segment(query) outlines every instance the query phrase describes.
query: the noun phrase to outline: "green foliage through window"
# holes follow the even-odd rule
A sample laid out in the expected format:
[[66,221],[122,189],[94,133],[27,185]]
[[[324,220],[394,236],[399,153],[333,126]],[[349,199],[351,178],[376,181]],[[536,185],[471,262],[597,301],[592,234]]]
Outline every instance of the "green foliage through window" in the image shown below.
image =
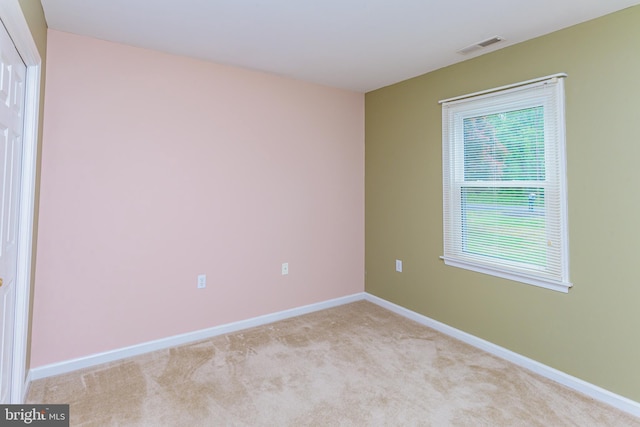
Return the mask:
[[[544,189],[531,187],[503,188],[462,188],[462,250],[466,253],[486,256],[510,261],[527,263],[541,267],[545,267],[547,260],[547,244],[545,230]],[[529,247],[529,252],[523,253],[521,247]]]
[[545,171],[544,166],[544,112],[542,106],[529,108],[464,119],[464,156],[465,180],[517,181],[544,180]]

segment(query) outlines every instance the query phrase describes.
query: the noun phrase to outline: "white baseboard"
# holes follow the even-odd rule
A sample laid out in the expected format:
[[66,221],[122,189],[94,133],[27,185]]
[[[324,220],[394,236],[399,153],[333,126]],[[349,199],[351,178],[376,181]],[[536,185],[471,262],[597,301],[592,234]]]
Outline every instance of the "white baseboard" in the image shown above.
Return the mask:
[[574,390],[635,416],[640,417],[640,403],[619,395],[531,359],[507,349],[445,324],[365,292],[366,300],[459,340],[538,374]]
[[160,350],[246,329],[271,323],[293,317],[349,303],[365,299],[365,293],[358,293],[352,295],[295,308],[227,324],[192,332],[169,337],[119,349],[43,366],[31,369],[29,373],[29,382],[44,378],[62,374],[85,368],[126,358],[154,351]]
[[343,297],[227,324],[136,345],[31,369],[27,375],[25,391],[32,381],[134,356],[176,346],[275,322],[281,320],[357,301],[363,299],[485,351],[586,395],[640,418],[640,403],[619,395],[492,343],[370,294],[363,292]]

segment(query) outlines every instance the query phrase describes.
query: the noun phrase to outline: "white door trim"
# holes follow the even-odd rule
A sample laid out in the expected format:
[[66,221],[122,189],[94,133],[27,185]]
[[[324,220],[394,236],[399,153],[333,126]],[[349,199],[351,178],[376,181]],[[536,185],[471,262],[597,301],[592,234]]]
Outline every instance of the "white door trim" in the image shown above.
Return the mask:
[[15,327],[12,370],[11,403],[23,403],[29,386],[26,380],[27,345],[30,316],[29,308],[32,259],[34,213],[37,159],[38,122],[39,116],[41,59],[38,50],[20,6],[18,0],[3,0],[0,4],[0,19],[6,28],[16,47],[27,67],[25,110],[25,126],[23,136],[22,176],[19,206],[18,255],[17,259]]

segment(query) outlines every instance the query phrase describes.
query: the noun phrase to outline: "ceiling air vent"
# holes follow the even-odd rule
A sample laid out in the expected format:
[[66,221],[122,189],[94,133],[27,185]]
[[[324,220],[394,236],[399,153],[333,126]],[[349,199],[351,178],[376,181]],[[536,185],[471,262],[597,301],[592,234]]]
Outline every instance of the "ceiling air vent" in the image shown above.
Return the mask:
[[478,42],[457,51],[459,53],[465,55],[470,53],[487,47],[496,43],[500,42],[504,40],[502,37],[496,36],[489,39]]

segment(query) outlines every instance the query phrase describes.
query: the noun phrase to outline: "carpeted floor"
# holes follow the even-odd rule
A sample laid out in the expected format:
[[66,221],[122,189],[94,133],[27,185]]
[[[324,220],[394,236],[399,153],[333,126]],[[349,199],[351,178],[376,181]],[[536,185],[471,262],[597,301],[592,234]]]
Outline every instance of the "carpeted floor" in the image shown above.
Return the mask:
[[133,358],[33,382],[29,394],[29,403],[70,403],[71,426],[546,426],[640,426],[640,420],[575,392],[523,369],[365,301],[362,301],[187,345],[155,352]]

